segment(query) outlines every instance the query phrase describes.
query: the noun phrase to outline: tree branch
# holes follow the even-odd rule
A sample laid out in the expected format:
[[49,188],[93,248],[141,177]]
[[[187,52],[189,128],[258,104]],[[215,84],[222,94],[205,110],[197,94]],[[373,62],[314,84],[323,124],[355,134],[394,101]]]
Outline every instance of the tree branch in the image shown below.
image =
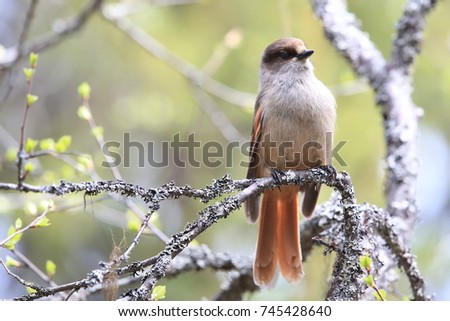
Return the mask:
[[173,53],[150,35],[137,26],[130,22],[129,20],[114,12],[114,6],[105,6],[102,11],[103,17],[140,46],[148,52],[167,64],[189,80],[195,86],[201,87],[206,91],[224,100],[241,107],[247,107],[253,103],[255,99],[254,94],[245,93],[229,87],[215,80],[205,73],[201,71],[180,57]]
[[88,5],[84,8],[75,16],[67,20],[60,24],[60,28],[56,31],[43,36],[35,40],[31,44],[24,46],[24,50],[18,50],[22,47],[19,43],[16,47],[7,48],[8,54],[4,56],[9,60],[0,61],[0,69],[9,68],[14,65],[17,61],[31,52],[35,52],[37,53],[58,43],[68,35],[79,30],[86,22],[91,15],[99,8],[103,1],[104,0],[91,0]]
[[[288,171],[277,183],[270,177],[253,180],[233,180],[227,175],[202,189],[197,189],[187,186],[179,187],[172,183],[156,188],[148,189],[121,181],[106,181],[75,183],[65,182],[47,186],[34,186],[26,184],[19,188],[17,184],[0,184],[0,189],[16,190],[24,192],[46,193],[56,195],[64,195],[70,193],[83,192],[90,196],[105,192],[113,193],[126,197],[137,197],[144,201],[149,209],[149,215],[158,208],[162,201],[183,196],[195,198],[207,202],[234,191],[239,192],[205,208],[198,214],[198,218],[189,224],[180,232],[172,236],[164,249],[154,256],[119,268],[118,264],[126,262],[126,259],[102,265],[102,269],[92,271],[85,279],[49,288],[41,288],[35,293],[15,299],[20,300],[32,300],[65,291],[75,291],[85,288],[91,293],[100,286],[108,273],[114,273],[118,278],[129,274],[141,278],[143,282],[139,288],[131,290],[122,296],[122,300],[146,300],[157,282],[165,276],[174,276],[187,270],[211,268],[230,272],[228,281],[222,286],[222,290],[214,298],[218,300],[242,298],[243,293],[256,290],[256,286],[252,282],[252,265],[251,260],[227,254],[214,254],[205,247],[188,247],[189,243],[196,237],[218,221],[237,209],[250,197],[280,185],[291,184],[301,185],[307,182],[319,182],[334,188],[336,192],[328,202],[318,208],[312,219],[303,221],[301,228],[302,248],[305,259],[312,248],[312,237],[319,235],[330,238],[339,249],[327,298],[329,300],[356,300],[360,298],[363,286],[363,272],[359,265],[359,258],[363,253],[362,243],[367,229],[362,222],[367,222],[380,228],[388,244],[392,248],[410,279],[415,299],[425,298],[425,291],[413,256],[407,256],[410,251],[400,243],[391,225],[381,224],[382,219],[368,219],[374,211],[383,212],[374,207],[369,214],[366,205],[356,205],[352,184],[347,174],[343,173],[336,174],[334,168],[326,166],[303,171]],[[141,234],[138,232],[133,242],[136,244]],[[123,255],[125,259],[130,249]],[[132,282],[134,277],[126,281]]]
[[393,45],[391,60],[387,64],[381,54],[365,33],[359,29],[355,16],[347,11],[346,6],[342,0],[312,0],[314,11],[323,23],[324,32],[332,44],[349,62],[357,74],[368,79],[370,84],[376,93],[376,101],[382,108],[387,149],[386,161],[387,171],[386,188],[387,212],[403,221],[405,231],[411,231],[417,215],[416,192],[418,166],[416,141],[418,125],[418,118],[421,113],[414,104],[411,97],[411,80],[407,72],[420,48],[425,16],[437,1],[433,0],[410,0],[407,5],[397,27],[397,33]]
[[396,69],[406,75],[410,75],[410,70],[415,58],[420,52],[423,39],[423,30],[425,26],[425,19],[427,15],[437,2],[436,0],[410,0],[406,5],[402,15],[396,27],[397,33],[394,40],[391,54],[391,58],[389,62],[389,68]]
[[427,301],[432,298],[426,294],[425,283],[418,268],[416,259],[409,248],[405,245],[402,237],[396,232],[395,225],[390,217],[388,213],[377,207],[367,205],[367,209],[365,211],[366,216],[373,220],[374,224],[380,235],[385,241],[388,247],[395,257],[397,263],[404,271],[409,281],[413,296],[413,300],[418,301]]

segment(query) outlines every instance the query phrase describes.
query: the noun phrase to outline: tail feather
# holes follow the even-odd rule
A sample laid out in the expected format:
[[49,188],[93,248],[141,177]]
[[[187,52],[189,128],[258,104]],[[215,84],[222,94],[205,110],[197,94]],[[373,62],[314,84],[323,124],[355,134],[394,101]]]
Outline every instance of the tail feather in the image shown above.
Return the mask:
[[303,184],[301,191],[305,193],[304,194],[302,206],[302,212],[305,217],[310,217],[314,211],[318,198],[320,190],[320,184],[314,183],[308,183],[304,185]]
[[266,191],[262,198],[260,223],[259,224],[259,229],[256,255],[254,263],[254,280],[256,284],[262,287],[270,287],[273,282],[276,272],[277,263],[276,250],[277,237],[276,233],[278,206],[278,200],[277,191]]
[[301,255],[298,219],[298,194],[296,190],[285,194],[279,203],[279,207],[277,233],[277,251],[278,262],[281,273],[286,280],[291,283],[296,283],[300,281],[303,276],[302,255]]
[[254,280],[257,285],[264,287],[272,287],[275,283],[277,272],[277,266],[279,266],[281,273],[288,282],[295,283],[300,281],[303,275],[302,259],[300,247],[299,229],[298,222],[298,188],[290,186],[275,190],[266,191],[262,197],[260,222],[256,255],[254,263]]

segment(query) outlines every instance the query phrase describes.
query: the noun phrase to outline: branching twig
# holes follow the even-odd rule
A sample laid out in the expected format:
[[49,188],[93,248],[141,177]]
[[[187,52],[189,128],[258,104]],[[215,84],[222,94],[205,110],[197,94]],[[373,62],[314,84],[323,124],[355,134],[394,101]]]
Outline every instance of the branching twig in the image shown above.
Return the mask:
[[31,0],[31,2],[28,8],[21,34],[20,34],[17,46],[17,50],[19,57],[22,53],[23,45],[26,39],[29,32],[34,15],[38,2],[38,0]]
[[49,208],[46,209],[46,210],[37,217],[30,223],[26,226],[17,230],[10,235],[6,238],[5,239],[0,241],[0,247],[2,247],[9,241],[15,237],[20,234],[22,234],[26,231],[30,229],[35,228],[37,227],[39,222],[48,214],[49,210]]
[[[336,189],[340,193],[339,197],[334,196],[330,201],[319,207],[315,216],[310,220],[304,221],[302,225],[302,249],[306,258],[312,247],[311,238],[321,233],[331,226],[342,226],[344,235],[339,246],[343,250],[339,252],[333,271],[333,277],[327,299],[342,299],[353,300],[358,299],[362,291],[362,271],[359,265],[359,257],[362,253],[362,241],[365,229],[362,228],[361,217],[367,210],[367,206],[356,205],[350,180],[346,174],[336,174],[331,167],[322,167],[306,171],[288,172],[281,179],[279,183],[273,181],[272,177],[255,180],[233,180],[227,175],[201,190],[186,186],[178,187],[172,183],[156,188],[147,189],[120,181],[107,181],[76,183],[62,182],[58,185],[37,187],[26,184],[22,185],[22,191],[63,195],[70,193],[83,192],[89,195],[95,195],[103,192],[114,193],[127,197],[136,197],[141,199],[147,204],[150,213],[158,209],[161,201],[182,196],[196,198],[205,202],[237,190],[242,190],[234,195],[207,207],[199,213],[198,218],[189,224],[180,232],[172,236],[164,249],[157,255],[122,267],[118,267],[113,271],[105,265],[103,269],[92,271],[85,279],[59,286],[42,289],[38,292],[17,299],[30,300],[68,290],[74,291],[84,288],[98,288],[107,273],[113,272],[119,277],[129,274],[137,275],[144,280],[140,288],[130,291],[124,295],[122,299],[133,300],[141,300],[146,299],[154,286],[162,277],[178,274],[190,269],[217,268],[226,271],[233,271],[229,281],[215,299],[238,298],[246,291],[254,289],[254,285],[250,285],[251,275],[251,264],[248,259],[244,262],[231,260],[231,256],[215,255],[203,248],[187,248],[188,244],[197,236],[219,220],[226,217],[240,206],[249,197],[281,184],[303,184],[310,181],[320,182]],[[0,189],[19,189],[16,184],[0,185]],[[394,243],[393,248],[397,247],[405,251],[410,251],[401,245],[396,245],[399,239],[392,239],[389,243]],[[413,256],[409,264],[414,267],[415,262]],[[394,234],[390,225],[384,228]],[[138,243],[139,232],[133,243]],[[177,257],[182,250],[188,251]],[[240,288],[239,282],[243,282]]]
[[422,279],[417,277],[417,271],[412,264],[407,262],[412,256],[408,253],[394,248],[408,241],[416,221],[417,215],[416,193],[418,169],[417,145],[418,119],[422,112],[414,103],[411,96],[412,92],[410,70],[415,58],[420,50],[426,16],[437,2],[433,0],[409,0],[397,25],[397,31],[393,42],[390,59],[386,62],[380,52],[370,40],[367,35],[360,30],[355,16],[347,11],[346,6],[342,0],[312,0],[313,5],[316,15],[322,20],[325,33],[332,44],[349,62],[359,76],[367,78],[376,95],[376,102],[380,105],[384,121],[385,141],[387,146],[386,163],[386,187],[385,191],[387,207],[387,212],[395,222],[397,232],[396,245],[390,244],[391,248],[397,255],[404,254],[403,258],[397,257],[398,261],[408,265],[403,268],[408,275],[412,269],[414,277],[409,276],[415,299],[426,299]]
[[103,17],[124,33],[148,52],[167,64],[189,80],[193,85],[201,87],[206,91],[224,100],[232,103],[238,106],[247,107],[251,105],[255,99],[255,95],[242,92],[227,86],[215,80],[192,65],[170,51],[150,35],[134,24],[127,19],[114,13],[114,7],[105,6],[102,11]]
[[387,210],[392,216],[402,218],[406,223],[404,230],[410,231],[415,221],[417,212],[416,201],[416,190],[418,166],[416,141],[417,133],[417,120],[420,113],[412,101],[411,94],[411,80],[409,76],[409,69],[420,48],[425,17],[436,2],[435,0],[410,0],[407,5],[397,27],[397,33],[393,45],[391,60],[386,62],[380,52],[370,40],[367,35],[359,29],[355,16],[347,11],[345,4],[342,0],[312,0],[316,15],[322,20],[325,33],[332,44],[349,62],[357,74],[368,79],[370,84],[377,94],[377,103],[382,107],[387,148],[386,163],[387,167],[386,196],[388,205]]
[[431,300],[430,296],[426,294],[425,283],[417,266],[416,260],[410,249],[405,245],[403,239],[398,235],[394,224],[388,213],[377,207],[367,205],[365,210],[366,216],[373,220],[380,235],[386,242],[388,247],[395,257],[397,263],[404,271],[409,281],[413,296],[413,300],[424,301]]
[[68,35],[79,30],[87,21],[90,16],[99,8],[103,1],[104,0],[91,0],[86,7],[83,8],[77,15],[62,22],[57,30],[41,37],[35,40],[28,45],[23,45],[23,50],[19,50],[19,46],[6,49],[10,53],[5,57],[9,57],[9,61],[0,61],[0,69],[12,67],[18,60],[32,52],[39,52],[59,43],[61,41]]

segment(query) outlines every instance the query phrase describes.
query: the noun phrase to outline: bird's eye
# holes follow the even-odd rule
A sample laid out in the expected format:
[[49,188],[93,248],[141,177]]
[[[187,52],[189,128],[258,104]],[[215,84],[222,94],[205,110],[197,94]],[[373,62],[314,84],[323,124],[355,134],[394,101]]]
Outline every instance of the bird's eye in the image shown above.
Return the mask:
[[288,52],[284,51],[280,51],[280,52],[279,54],[282,59],[289,59],[291,56]]

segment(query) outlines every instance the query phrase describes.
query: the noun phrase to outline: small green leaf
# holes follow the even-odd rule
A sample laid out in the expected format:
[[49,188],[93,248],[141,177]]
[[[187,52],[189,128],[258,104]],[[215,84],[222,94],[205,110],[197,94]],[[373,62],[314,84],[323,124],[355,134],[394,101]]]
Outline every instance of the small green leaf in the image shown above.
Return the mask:
[[32,172],[34,169],[34,167],[33,163],[29,162],[25,164],[24,168],[26,172]]
[[45,227],[51,225],[51,224],[50,220],[46,217],[42,217],[35,225],[35,227]]
[[195,239],[193,239],[189,244],[189,246],[193,247],[197,247],[201,244]]
[[34,69],[36,68],[39,55],[33,52],[31,52],[29,57],[29,61],[30,67]]
[[30,138],[28,138],[25,143],[25,151],[29,153],[33,151],[34,151],[35,147],[38,145],[38,141]]
[[31,81],[35,72],[35,69],[29,68],[23,68],[24,76],[25,74],[26,79],[28,82]]
[[77,158],[78,165],[76,170],[83,171],[89,170],[93,168],[93,164],[91,156],[87,154],[83,154],[78,157]]
[[15,222],[15,229],[17,230],[21,229],[23,224],[22,225],[22,220],[19,218],[17,218]]
[[22,267],[22,264],[18,261],[9,256],[6,256],[5,263],[6,266],[9,267],[13,267],[18,268]]
[[77,114],[80,118],[84,120],[88,120],[92,119],[92,115],[88,107],[84,105],[81,105],[78,109]]
[[56,143],[55,145],[55,149],[58,153],[62,153],[66,151],[70,146],[72,141],[72,137],[69,135],[65,135],[61,137],[60,137]]
[[386,301],[386,294],[385,290],[381,289],[380,290],[372,292],[374,296],[377,300],[378,301]]
[[152,292],[152,299],[155,301],[157,301],[165,298],[166,290],[166,286],[164,285],[158,285],[160,286],[155,286]]
[[370,287],[373,287],[374,283],[374,278],[372,274],[368,275],[368,276],[364,278],[364,282]]
[[36,290],[30,287],[26,287],[26,292],[29,294],[35,293],[36,291]]
[[364,256],[360,256],[360,264],[361,268],[365,269],[366,270],[370,271],[372,263],[372,259],[367,255],[362,255]]
[[5,157],[7,161],[11,162],[15,162],[17,157],[18,149],[14,147],[12,147],[7,149]]
[[90,85],[86,82],[84,82],[80,84],[78,88],[78,92],[82,99],[85,100],[89,100],[91,89]]
[[30,94],[27,94],[27,105],[30,106],[34,104],[39,98],[38,96]]
[[127,229],[132,232],[136,232],[139,231],[141,224],[137,219],[129,219],[127,225]]
[[49,260],[47,260],[46,263],[46,272],[48,277],[51,278],[56,274],[56,265],[53,261]]
[[[13,250],[15,247],[15,246],[20,240],[22,236],[22,233],[18,233],[8,241],[9,242],[4,243],[4,247],[9,250]],[[10,226],[9,230],[7,235],[9,236],[13,235],[16,231],[15,227],[14,226]]]
[[97,126],[93,128],[91,132],[94,137],[98,140],[99,140],[103,139],[104,129],[102,126]]
[[43,139],[39,142],[39,146],[41,150],[48,150],[52,151],[55,150],[55,142],[53,138],[45,138],[47,139]]

